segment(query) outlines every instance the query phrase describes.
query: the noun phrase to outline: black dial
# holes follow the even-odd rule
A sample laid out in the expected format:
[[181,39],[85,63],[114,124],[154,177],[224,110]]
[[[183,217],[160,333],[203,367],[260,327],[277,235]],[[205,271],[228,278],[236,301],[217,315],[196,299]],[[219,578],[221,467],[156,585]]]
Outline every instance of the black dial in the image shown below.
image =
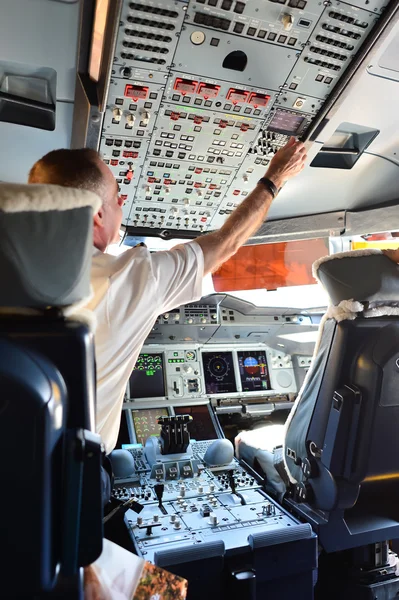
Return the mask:
[[211,377],[216,379],[218,381],[222,381],[228,372],[229,372],[230,368],[228,363],[222,355],[220,355],[209,359],[207,366],[207,369]]
[[206,389],[207,394],[216,394],[236,392],[236,386],[235,377],[232,354],[231,352],[203,352],[202,356],[203,360]]

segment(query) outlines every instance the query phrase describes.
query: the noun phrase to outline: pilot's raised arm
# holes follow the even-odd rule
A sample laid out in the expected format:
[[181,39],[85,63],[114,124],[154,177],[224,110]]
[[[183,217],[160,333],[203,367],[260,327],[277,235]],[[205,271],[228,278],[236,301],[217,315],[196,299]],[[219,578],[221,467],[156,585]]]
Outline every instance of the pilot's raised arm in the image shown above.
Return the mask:
[[297,174],[304,168],[306,153],[303,143],[297,141],[292,137],[286,145],[276,153],[267,170],[265,177],[260,180],[255,188],[225,222],[221,229],[203,236],[196,240],[203,250],[204,256],[204,274],[214,271],[224,262],[236,253],[241,246],[256,232],[264,221],[273,200],[284,183]]
[[94,295],[89,307],[95,313],[97,320],[95,339],[97,367],[97,430],[102,436],[108,453],[114,449],[118,436],[124,392],[139,353],[159,314],[174,307],[197,300],[202,296],[202,279],[236,252],[261,225],[278,190],[287,180],[302,170],[306,157],[304,145],[293,138],[284,148],[279,150],[271,162],[264,178],[228,219],[221,229],[169,250],[151,254],[146,247],[131,248],[117,257],[105,253],[109,244],[119,240],[123,201],[120,197],[116,180],[97,152],[89,149],[52,151],[32,166],[29,183],[45,183],[87,189],[99,194],[103,205],[94,217],[92,275],[91,279]]

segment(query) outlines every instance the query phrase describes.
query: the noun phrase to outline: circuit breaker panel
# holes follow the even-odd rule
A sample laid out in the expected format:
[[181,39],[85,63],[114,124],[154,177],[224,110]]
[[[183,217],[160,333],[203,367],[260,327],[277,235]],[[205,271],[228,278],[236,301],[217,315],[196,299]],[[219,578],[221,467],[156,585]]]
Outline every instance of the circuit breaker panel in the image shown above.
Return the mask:
[[135,234],[161,233],[194,235],[219,228],[264,174],[273,155],[292,135],[303,136],[380,18],[384,7],[384,0],[355,0],[351,2],[307,0],[216,0],[164,1],[144,0],[133,2],[126,0],[122,8],[99,150],[114,174],[125,199],[123,223]]

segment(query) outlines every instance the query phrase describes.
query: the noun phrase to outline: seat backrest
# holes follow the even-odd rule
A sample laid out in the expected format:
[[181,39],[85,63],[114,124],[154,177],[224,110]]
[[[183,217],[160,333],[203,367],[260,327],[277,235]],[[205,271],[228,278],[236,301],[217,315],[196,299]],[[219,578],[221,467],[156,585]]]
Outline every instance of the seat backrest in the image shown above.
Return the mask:
[[[95,384],[93,333],[79,306],[87,301],[90,295],[90,278],[93,212],[99,208],[99,199],[92,193],[54,186],[0,184],[0,270],[3,280],[0,292],[0,473],[4,492],[0,496],[0,526],[2,598],[31,598],[56,586],[58,572],[73,577],[81,566],[94,560],[101,551],[101,514],[100,439],[94,434]],[[92,470],[87,465],[85,455],[89,450],[92,455]]]
[[[313,362],[287,422],[284,446],[284,454],[287,470],[297,494],[297,500],[309,503],[312,507],[326,512],[323,518],[327,520],[333,512],[351,509],[351,514],[355,516],[355,505],[370,522],[371,512],[370,498],[397,484],[399,468],[399,396],[397,392],[399,388],[399,267],[379,251],[361,251],[334,255],[315,264],[314,272],[328,293],[332,302],[321,324]],[[399,520],[399,509],[392,500],[392,494],[385,494],[378,502],[380,512],[389,520],[393,528]],[[361,543],[371,543],[373,539],[365,534]],[[376,532],[381,523],[373,529],[373,535],[384,535]]]

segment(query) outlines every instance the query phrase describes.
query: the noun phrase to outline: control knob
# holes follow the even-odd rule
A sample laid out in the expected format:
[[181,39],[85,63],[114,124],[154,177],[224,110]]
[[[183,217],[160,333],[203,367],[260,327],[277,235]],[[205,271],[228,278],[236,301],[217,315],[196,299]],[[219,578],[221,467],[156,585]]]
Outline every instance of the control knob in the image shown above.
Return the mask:
[[141,121],[144,125],[148,125],[150,118],[151,115],[150,114],[148,111],[144,110],[141,114]]
[[215,526],[218,524],[218,519],[217,515],[213,514],[210,515],[210,519],[209,521],[210,525]]
[[181,528],[181,523],[179,519],[176,519],[174,522],[174,528],[178,530],[179,529]]
[[117,107],[116,106],[113,110],[113,119],[118,122],[120,122],[123,114],[121,109]]
[[129,127],[133,127],[135,122],[135,116],[133,114],[129,113],[126,116],[126,120],[127,124]]

